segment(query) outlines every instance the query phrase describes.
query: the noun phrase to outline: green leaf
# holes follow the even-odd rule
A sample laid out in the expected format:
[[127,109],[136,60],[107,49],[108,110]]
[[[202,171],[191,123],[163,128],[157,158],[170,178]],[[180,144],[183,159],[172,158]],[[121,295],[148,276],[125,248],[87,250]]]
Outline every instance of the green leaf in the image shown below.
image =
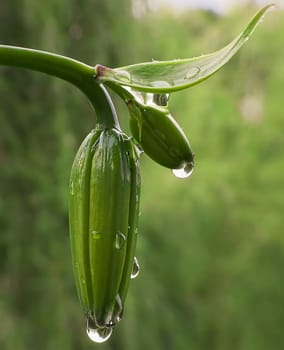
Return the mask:
[[272,8],[275,4],[269,4],[260,10],[251,20],[245,29],[229,44],[223,48],[213,53],[192,58],[186,59],[180,59],[168,61],[158,61],[142,63],[114,69],[97,65],[97,78],[113,87],[115,85],[128,86],[138,91],[153,92],[171,92],[184,89],[199,83],[208,78],[215,73],[231,59],[249,38],[257,26],[262,20],[267,11]]

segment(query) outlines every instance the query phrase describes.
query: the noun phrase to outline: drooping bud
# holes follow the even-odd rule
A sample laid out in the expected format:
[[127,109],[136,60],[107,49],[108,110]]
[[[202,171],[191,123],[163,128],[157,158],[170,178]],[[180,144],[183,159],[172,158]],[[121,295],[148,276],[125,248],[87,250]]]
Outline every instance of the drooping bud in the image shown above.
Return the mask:
[[72,167],[70,181],[70,236],[73,267],[77,291],[82,307],[87,319],[87,333],[93,341],[102,342],[108,339],[113,328],[121,317],[131,275],[135,252],[139,206],[140,184],[139,168],[134,146],[127,136],[117,129],[95,129],[84,140],[77,153]]
[[161,165],[171,169],[182,169],[186,167],[193,167],[194,156],[187,138],[182,129],[166,108],[151,104],[143,104],[133,100],[128,101],[128,107],[130,114],[130,127],[133,137],[137,141],[148,156]]

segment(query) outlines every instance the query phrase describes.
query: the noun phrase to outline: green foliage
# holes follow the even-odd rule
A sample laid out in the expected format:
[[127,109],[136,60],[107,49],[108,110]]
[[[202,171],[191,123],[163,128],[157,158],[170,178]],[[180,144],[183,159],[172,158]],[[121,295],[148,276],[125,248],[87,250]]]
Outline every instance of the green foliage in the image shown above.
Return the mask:
[[[262,350],[283,348],[284,292],[282,277],[284,255],[283,230],[284,147],[283,88],[284,83],[283,56],[283,13],[274,12],[257,31],[252,39],[228,66],[208,81],[193,88],[173,95],[170,100],[171,110],[189,137],[196,156],[196,169],[189,180],[176,180],[169,171],[155,164],[145,156],[143,160],[140,229],[137,254],[142,272],[131,284],[124,317],[109,342],[101,348],[123,350],[161,349],[194,350]],[[75,152],[84,137],[93,127],[93,115],[85,99],[72,86],[39,74],[17,69],[0,68],[0,281],[1,349],[9,350],[44,349],[97,349],[85,336],[84,323],[74,287],[69,249],[67,212],[68,178]],[[133,21],[130,17],[129,1],[112,2],[91,0],[79,1],[52,1],[19,0],[0,4],[0,43],[19,45],[58,52],[88,62],[100,63],[113,67],[157,59],[168,59],[198,55],[215,50],[228,42],[256,10],[249,8],[228,17],[219,17],[209,12],[194,11],[175,18],[168,14],[152,15]],[[128,124],[126,107],[118,105],[121,121]]]

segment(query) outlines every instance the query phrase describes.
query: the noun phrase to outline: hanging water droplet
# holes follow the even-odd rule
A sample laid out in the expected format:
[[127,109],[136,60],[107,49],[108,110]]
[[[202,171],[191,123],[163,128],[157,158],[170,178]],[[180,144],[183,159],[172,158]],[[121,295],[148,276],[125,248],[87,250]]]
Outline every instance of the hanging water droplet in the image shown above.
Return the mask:
[[152,93],[146,93],[143,95],[144,101],[144,102],[146,105],[150,105],[153,104],[153,98],[154,94]]
[[194,167],[194,163],[192,162],[187,162],[189,163],[184,163],[184,166],[178,169],[173,169],[172,171],[174,175],[178,178],[186,178],[190,176],[193,172]]
[[93,230],[92,232],[91,230],[92,238],[95,239],[100,239],[101,237],[101,232],[97,231],[98,230]]
[[123,312],[123,311],[118,315],[116,317],[116,324],[120,322],[122,318]]
[[131,275],[131,279],[135,279],[139,274],[140,270],[140,266],[137,258],[135,257],[134,256],[134,261],[132,270]]
[[122,82],[126,83],[130,83],[131,81],[131,76],[129,72],[121,70],[120,70],[116,72],[115,71],[114,78]]
[[166,106],[168,105],[169,95],[170,94],[154,94],[153,97],[153,103],[154,103],[159,106]]
[[[144,103],[144,97],[145,93],[140,91],[138,91],[134,89],[129,86],[124,85],[123,88],[129,92],[134,98],[134,100],[140,103]],[[131,82],[131,81],[132,80],[128,81]]]
[[86,331],[89,338],[91,340],[96,343],[102,343],[108,340],[110,337],[112,333],[112,328],[110,327],[98,327],[94,326],[94,322],[92,318],[90,317],[88,317],[87,322],[87,327]]
[[196,67],[198,66],[194,67],[187,71],[184,77],[184,79],[189,79],[193,78],[197,76],[201,70],[200,67]]
[[125,243],[126,241],[126,237],[122,232],[118,231],[116,234],[115,241],[115,248],[117,249],[121,249]]

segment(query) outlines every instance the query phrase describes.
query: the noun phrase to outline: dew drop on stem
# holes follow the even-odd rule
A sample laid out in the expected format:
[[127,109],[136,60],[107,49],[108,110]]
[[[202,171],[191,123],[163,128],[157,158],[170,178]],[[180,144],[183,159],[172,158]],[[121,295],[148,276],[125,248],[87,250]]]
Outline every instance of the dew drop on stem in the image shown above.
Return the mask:
[[140,270],[140,266],[137,258],[135,257],[134,256],[134,261],[132,270],[131,275],[131,279],[135,279],[139,274]]
[[116,234],[115,241],[115,248],[117,249],[121,249],[124,245],[126,241],[126,237],[122,232],[118,231]]
[[115,307],[116,312],[114,316],[113,322],[113,326],[117,324],[117,323],[121,321],[122,316],[123,312],[123,307],[121,299],[119,294],[117,294],[115,300]]

